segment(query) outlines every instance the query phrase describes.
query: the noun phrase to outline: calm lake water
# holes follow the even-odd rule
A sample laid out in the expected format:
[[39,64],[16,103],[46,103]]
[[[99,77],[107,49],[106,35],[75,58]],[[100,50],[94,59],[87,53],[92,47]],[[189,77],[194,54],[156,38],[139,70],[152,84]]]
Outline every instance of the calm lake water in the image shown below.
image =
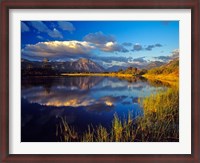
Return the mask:
[[160,82],[152,83],[144,79],[123,79],[108,77],[29,77],[25,78],[22,78],[21,103],[21,142],[54,142],[59,141],[56,135],[56,124],[58,124],[60,119],[59,117],[65,117],[69,125],[73,126],[80,133],[84,132],[89,124],[96,126],[100,124],[108,129],[111,127],[114,114],[117,113],[120,119],[128,116],[128,112],[132,113],[134,118],[138,116],[142,116],[143,112],[142,108],[138,103],[138,98],[147,96],[161,89],[166,89]]

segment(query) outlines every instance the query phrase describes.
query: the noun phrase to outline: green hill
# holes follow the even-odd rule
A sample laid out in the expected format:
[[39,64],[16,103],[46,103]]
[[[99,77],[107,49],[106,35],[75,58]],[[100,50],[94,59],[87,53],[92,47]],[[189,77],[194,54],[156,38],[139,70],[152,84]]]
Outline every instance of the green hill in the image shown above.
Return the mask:
[[177,81],[179,77],[179,59],[177,58],[173,60],[168,63],[163,65],[159,67],[148,70],[148,72],[143,76],[150,79],[166,80],[171,81]]
[[173,60],[166,64],[156,68],[150,69],[148,72],[148,74],[153,74],[157,75],[160,74],[164,74],[168,75],[169,74],[173,74],[177,76],[179,76],[179,59],[174,59],[176,60]]

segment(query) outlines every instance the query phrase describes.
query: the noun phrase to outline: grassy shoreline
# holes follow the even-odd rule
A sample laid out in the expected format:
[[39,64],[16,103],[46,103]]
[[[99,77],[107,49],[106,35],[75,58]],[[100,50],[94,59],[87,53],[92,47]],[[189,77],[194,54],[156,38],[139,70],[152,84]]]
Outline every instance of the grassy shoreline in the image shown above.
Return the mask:
[[134,77],[134,75],[132,74],[128,74],[114,73],[62,73],[61,76],[103,76],[118,77]]
[[136,75],[131,74],[113,73],[64,73],[59,75],[45,76],[27,76],[30,77],[62,77],[67,77],[65,76],[72,77],[93,77],[97,76],[102,77],[115,77],[120,79],[129,80],[139,78],[144,78],[150,81],[159,81],[163,83],[167,83],[168,84],[173,85],[179,82],[179,78],[180,77],[169,74],[171,75],[165,75],[161,74],[157,75],[152,74]]
[[143,77],[149,80],[158,80],[162,82],[166,82],[170,84],[176,83],[179,82],[179,77],[174,75],[169,74],[165,75],[161,74],[157,75],[152,74],[136,75],[130,74],[114,73],[64,73],[60,75],[63,76],[95,76],[112,77],[119,77],[128,78]]
[[171,74],[167,75],[159,74],[159,75],[145,74],[141,76],[144,77],[150,80],[159,80],[165,82],[170,82],[168,83],[175,82],[179,82],[179,77],[174,75],[169,75]]

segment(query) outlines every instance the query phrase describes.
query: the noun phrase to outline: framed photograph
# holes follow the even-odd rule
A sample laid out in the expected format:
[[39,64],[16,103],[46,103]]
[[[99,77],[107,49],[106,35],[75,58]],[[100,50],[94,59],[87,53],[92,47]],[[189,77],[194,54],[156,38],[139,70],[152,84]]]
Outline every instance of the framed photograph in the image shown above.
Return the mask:
[[177,161],[184,162],[200,162],[199,119],[198,103],[199,95],[199,14],[199,0],[152,1],[122,0],[112,1],[72,0],[60,1],[38,1],[9,0],[1,2],[1,120],[1,144],[2,148],[1,161],[6,162],[22,161],[43,162],[77,162],[81,161],[90,162],[102,161],[107,162],[173,162]]

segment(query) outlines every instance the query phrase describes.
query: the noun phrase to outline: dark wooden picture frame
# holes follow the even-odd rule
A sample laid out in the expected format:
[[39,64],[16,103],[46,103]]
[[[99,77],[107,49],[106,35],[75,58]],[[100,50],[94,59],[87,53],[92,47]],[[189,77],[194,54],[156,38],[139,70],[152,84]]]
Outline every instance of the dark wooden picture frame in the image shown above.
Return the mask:
[[[200,59],[199,48],[199,37],[200,17],[199,12],[200,4],[200,0],[109,0],[111,1],[103,0],[98,0],[94,1],[90,0],[32,0],[3,0],[1,3],[1,46],[0,50],[1,52],[0,59],[1,63],[0,74],[0,93],[1,123],[1,151],[0,162],[70,162],[138,162],[192,162],[196,163],[200,162],[200,145],[199,128],[200,124],[199,103],[199,95],[200,91],[199,86],[200,67],[198,63]],[[156,154],[150,155],[118,155],[120,154],[112,155],[70,155],[24,155],[23,154],[17,155],[10,155],[9,151],[9,85],[9,9],[191,9],[192,13],[192,31],[191,35],[192,39],[192,68],[191,66],[192,82],[192,107],[192,154],[186,155],[160,155]]]

